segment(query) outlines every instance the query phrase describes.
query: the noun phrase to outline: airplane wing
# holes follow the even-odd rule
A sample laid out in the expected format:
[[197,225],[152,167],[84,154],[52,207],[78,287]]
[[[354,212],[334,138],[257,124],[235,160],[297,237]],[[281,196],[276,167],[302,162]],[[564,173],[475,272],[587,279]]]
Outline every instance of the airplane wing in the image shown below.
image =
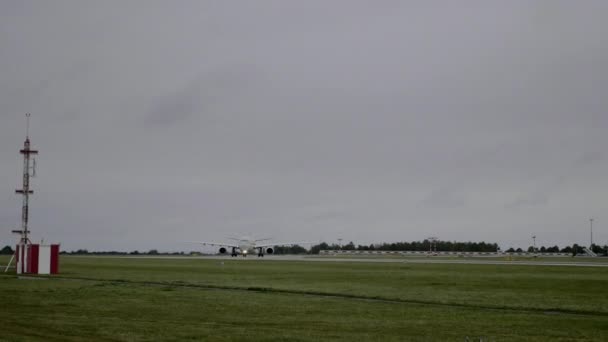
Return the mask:
[[201,241],[190,241],[191,243],[195,243],[199,244],[212,246],[227,247],[239,248],[239,246],[234,244],[224,243],[211,242]]
[[260,244],[256,244],[255,247],[267,247],[286,246],[314,244],[319,243],[317,242],[277,242],[279,243]]

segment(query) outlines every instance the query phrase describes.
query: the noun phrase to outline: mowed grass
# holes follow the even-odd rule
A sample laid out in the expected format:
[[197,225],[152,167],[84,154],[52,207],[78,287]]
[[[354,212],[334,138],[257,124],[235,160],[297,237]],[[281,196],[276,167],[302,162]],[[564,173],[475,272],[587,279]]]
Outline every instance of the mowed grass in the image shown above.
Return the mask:
[[225,259],[170,259],[61,256],[61,276],[42,280],[18,279],[14,276],[0,276],[0,340],[101,340],[124,341],[153,340],[216,340],[220,341],[263,340],[307,341],[318,340],[450,340],[519,341],[523,340],[608,341],[608,268],[492,265],[322,262]]

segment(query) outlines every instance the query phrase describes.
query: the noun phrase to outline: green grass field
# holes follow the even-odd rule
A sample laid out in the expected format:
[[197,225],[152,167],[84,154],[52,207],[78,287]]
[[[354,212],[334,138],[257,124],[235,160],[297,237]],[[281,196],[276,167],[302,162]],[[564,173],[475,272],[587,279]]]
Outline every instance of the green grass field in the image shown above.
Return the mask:
[[[228,260],[179,258],[168,259],[61,256],[61,276],[48,279],[18,279],[13,275],[0,275],[0,340],[15,341],[29,340],[82,341],[96,340],[119,341],[192,340],[228,341],[299,341],[330,340],[401,341],[405,340],[452,341],[516,341],[529,340],[576,341],[608,341],[608,268],[539,266],[382,263],[320,262],[227,259]],[[0,258],[0,264],[6,264],[7,258]]]

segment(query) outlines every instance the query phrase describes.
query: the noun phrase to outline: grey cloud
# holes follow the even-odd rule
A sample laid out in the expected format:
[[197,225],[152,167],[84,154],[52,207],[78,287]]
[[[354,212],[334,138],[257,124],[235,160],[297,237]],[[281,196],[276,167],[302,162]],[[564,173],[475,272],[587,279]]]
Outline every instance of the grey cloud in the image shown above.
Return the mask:
[[518,198],[512,202],[508,203],[505,208],[512,209],[534,207],[542,205],[546,205],[549,203],[549,199],[548,194],[540,192],[529,194]]
[[154,100],[155,104],[148,112],[143,120],[145,124],[169,125],[186,120],[194,116],[205,116],[207,124],[219,120],[220,116],[212,112],[216,105],[238,99],[256,82],[264,81],[263,74],[259,73],[253,65],[233,64],[194,75],[193,80],[176,91],[169,94],[161,94]]
[[584,153],[581,157],[577,158],[575,165],[579,164],[583,166],[591,165],[606,161],[606,154],[604,151],[600,151],[594,150],[596,151],[589,151]]
[[529,187],[529,191],[515,199],[514,201],[507,203],[505,207],[509,209],[525,208],[548,205],[552,198],[558,196],[559,193],[571,183],[584,178],[587,170],[594,169],[596,165],[600,165],[605,160],[603,151],[592,151],[581,152],[579,157],[569,157],[569,162],[560,168],[554,170],[535,182]]
[[181,90],[173,94],[161,97],[158,104],[155,105],[145,117],[144,123],[149,124],[157,124],[162,125],[173,124],[177,122],[185,120],[194,114],[198,110],[204,110],[202,101],[201,100],[202,94],[201,90],[204,89],[201,84],[195,83],[186,86]]
[[454,191],[447,188],[440,188],[442,189],[435,190],[425,199],[421,202],[424,206],[437,209],[446,208],[454,208],[461,207],[466,205],[466,199],[462,195]]
[[320,221],[333,220],[340,219],[345,217],[345,215],[343,212],[335,211],[325,211],[312,216],[312,219],[316,221]]
[[[32,199],[32,231],[63,241],[65,248],[113,249],[186,248],[171,241],[224,238],[228,232],[242,231],[283,239],[341,238],[359,243],[421,239],[433,234],[446,239],[484,239],[506,244],[528,237],[531,227],[540,235],[555,237],[551,244],[583,242],[586,236],[572,231],[583,217],[605,213],[608,162],[605,155],[608,99],[604,94],[608,86],[607,2],[536,1],[471,1],[466,3],[381,1],[231,2],[71,2],[0,4],[0,104],[0,194],[0,223],[12,226],[18,223],[20,203],[13,193],[20,180],[20,147],[23,142],[23,113],[32,112],[32,141],[41,152],[39,176],[33,183],[36,194]],[[608,239],[598,220],[598,239]],[[13,239],[6,231],[0,231],[0,240]]]

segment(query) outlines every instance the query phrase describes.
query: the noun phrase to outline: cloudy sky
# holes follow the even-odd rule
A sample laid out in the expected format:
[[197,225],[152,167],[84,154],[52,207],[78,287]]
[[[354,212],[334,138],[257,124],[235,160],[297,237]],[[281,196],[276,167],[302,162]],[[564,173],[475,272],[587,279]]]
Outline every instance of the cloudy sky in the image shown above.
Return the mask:
[[61,242],[64,249],[115,250],[191,250],[184,240],[222,240],[229,235],[243,233],[280,240],[351,241],[358,243],[420,240],[430,236],[451,240],[496,241],[503,247],[527,247],[535,233],[538,245],[589,243],[589,217],[596,217],[594,236],[599,243],[608,243],[608,1],[265,1],[38,1],[4,0],[0,2],[0,245],[12,243],[11,230],[19,226],[21,203],[13,189],[20,188],[22,161],[18,151],[25,137],[25,112],[32,113],[31,140],[40,151],[31,207],[31,228],[34,240]]

